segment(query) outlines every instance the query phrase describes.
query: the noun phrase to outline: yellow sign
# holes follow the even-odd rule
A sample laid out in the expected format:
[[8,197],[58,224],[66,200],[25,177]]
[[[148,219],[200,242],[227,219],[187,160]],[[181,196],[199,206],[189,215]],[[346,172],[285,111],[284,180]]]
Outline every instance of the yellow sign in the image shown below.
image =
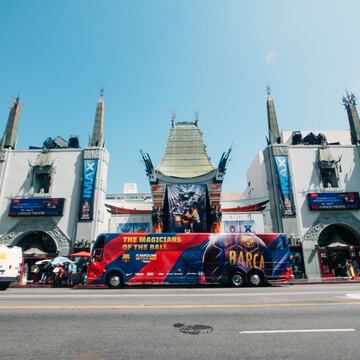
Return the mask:
[[257,253],[253,253],[241,251],[237,252],[237,251],[230,250],[229,253],[229,261],[230,265],[241,265],[247,268],[252,267],[257,268],[264,269],[264,257],[261,253],[255,252]]

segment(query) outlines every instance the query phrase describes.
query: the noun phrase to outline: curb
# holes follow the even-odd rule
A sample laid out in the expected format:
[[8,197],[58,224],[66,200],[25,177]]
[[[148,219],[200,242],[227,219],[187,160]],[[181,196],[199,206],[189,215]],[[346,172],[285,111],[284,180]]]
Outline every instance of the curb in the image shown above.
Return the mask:
[[[343,278],[337,278],[335,279],[332,278],[328,279],[302,279],[292,280],[286,283],[276,283],[272,284],[273,286],[294,285],[313,285],[318,284],[316,285],[337,284],[360,284],[360,278],[353,279]],[[16,283],[9,286],[11,288],[69,288],[66,286],[61,286],[46,284],[34,284],[20,285]],[[108,287],[105,285],[76,284],[71,289],[104,289]]]
[[20,284],[12,284],[8,287],[11,288],[59,288],[59,289],[63,288],[82,289],[104,288],[108,288],[107,287],[106,285],[89,285],[85,284],[81,285],[74,285],[73,287],[63,286],[52,285],[36,284],[18,285]]
[[318,279],[300,280],[295,280],[289,281],[288,285],[306,285],[319,284],[323,285],[328,284],[360,284],[360,278],[353,279],[343,278],[339,278],[335,279]]

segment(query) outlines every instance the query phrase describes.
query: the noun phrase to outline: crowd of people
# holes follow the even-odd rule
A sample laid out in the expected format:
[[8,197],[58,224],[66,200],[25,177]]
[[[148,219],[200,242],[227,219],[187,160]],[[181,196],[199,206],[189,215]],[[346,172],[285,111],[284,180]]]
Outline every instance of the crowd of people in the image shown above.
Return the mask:
[[71,261],[54,263],[50,260],[46,260],[40,261],[32,266],[32,270],[33,276],[33,283],[50,285],[57,286],[73,286],[78,284],[82,284],[86,283],[86,279],[88,264],[88,259],[81,258],[76,261]]
[[356,259],[350,260],[346,259],[342,262],[339,262],[335,264],[337,265],[333,267],[332,272],[335,277],[345,277],[354,279],[357,274],[360,274],[360,271],[359,264]]

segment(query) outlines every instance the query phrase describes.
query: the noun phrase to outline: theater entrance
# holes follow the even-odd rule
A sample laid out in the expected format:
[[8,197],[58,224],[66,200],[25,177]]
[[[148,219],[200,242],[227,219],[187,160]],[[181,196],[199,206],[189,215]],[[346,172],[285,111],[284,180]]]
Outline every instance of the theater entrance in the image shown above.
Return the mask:
[[359,266],[360,262],[360,235],[353,229],[347,226],[343,225],[332,224],[324,228],[322,232],[320,233],[318,241],[318,251],[321,275],[323,278],[340,277],[348,277],[346,264],[346,260],[350,260],[354,269],[356,276],[360,276],[360,270]]
[[22,282],[32,282],[37,274],[34,271],[34,266],[37,261],[54,257],[57,255],[57,246],[55,241],[50,235],[43,231],[35,231],[27,233],[23,236],[17,241],[15,241],[14,245],[21,247],[23,252],[24,260],[24,265],[22,273]]

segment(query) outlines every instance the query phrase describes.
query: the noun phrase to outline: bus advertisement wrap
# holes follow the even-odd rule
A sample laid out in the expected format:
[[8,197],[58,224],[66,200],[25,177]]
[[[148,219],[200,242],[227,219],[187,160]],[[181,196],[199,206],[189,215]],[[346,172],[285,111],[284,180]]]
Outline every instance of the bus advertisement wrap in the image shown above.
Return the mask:
[[188,232],[206,232],[207,228],[206,209],[206,185],[200,184],[201,185],[182,184],[180,185],[171,185],[167,186],[169,210],[169,219],[170,231],[179,233]]
[[81,197],[79,211],[79,221],[91,221],[93,218],[93,213],[94,193],[96,177],[97,169],[98,159],[84,159],[83,166],[83,172],[81,192]]
[[242,286],[256,275],[258,280],[257,286],[267,281],[284,281],[289,280],[291,275],[290,254],[286,234],[264,234],[260,235],[250,234],[194,234],[190,233],[184,234],[165,233],[135,234],[128,234],[103,234],[99,236],[94,245],[88,273],[88,283],[93,284],[106,284],[112,287],[116,287],[113,282],[114,278],[121,279],[121,283],[136,284],[150,283],[165,284],[173,284],[177,283],[188,284],[223,283],[230,283],[236,274],[242,281]]

